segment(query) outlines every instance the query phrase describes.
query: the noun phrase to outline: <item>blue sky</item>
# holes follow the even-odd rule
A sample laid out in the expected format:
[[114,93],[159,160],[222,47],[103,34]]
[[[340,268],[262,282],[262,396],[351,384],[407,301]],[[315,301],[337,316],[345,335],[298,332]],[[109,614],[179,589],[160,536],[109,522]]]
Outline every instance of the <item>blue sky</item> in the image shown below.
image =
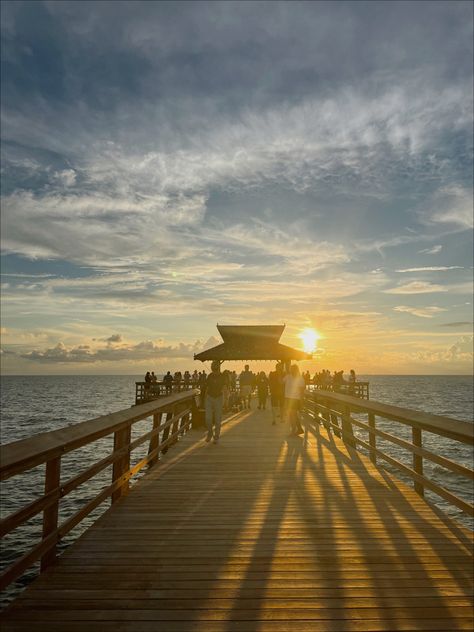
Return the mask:
[[140,373],[144,370],[193,367],[192,353],[213,342],[216,324],[287,323],[283,342],[300,347],[299,332],[306,327],[316,328],[322,336],[311,370],[342,368],[374,373],[464,373],[472,371],[472,215],[473,5],[469,2],[7,2],[2,3],[2,358],[5,373]]

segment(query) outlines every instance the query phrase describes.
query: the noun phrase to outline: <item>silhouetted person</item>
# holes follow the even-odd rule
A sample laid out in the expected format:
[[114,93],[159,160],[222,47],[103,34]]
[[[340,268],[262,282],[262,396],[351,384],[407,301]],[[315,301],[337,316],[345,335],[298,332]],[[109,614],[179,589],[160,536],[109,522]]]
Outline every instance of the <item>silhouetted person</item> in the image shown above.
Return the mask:
[[163,378],[163,382],[165,386],[167,395],[172,393],[173,377],[170,371],[169,370]]
[[251,395],[254,382],[254,377],[253,373],[249,369],[249,365],[245,365],[245,370],[241,373],[239,378],[241,395],[244,402],[244,408],[250,409]]
[[275,371],[270,372],[269,377],[269,384],[271,401],[272,411],[272,424],[276,425],[276,419],[279,415],[282,422],[283,421],[284,399],[284,388],[282,367],[280,363],[277,363],[275,367]]
[[148,397],[151,383],[151,377],[150,372],[147,371],[144,379],[145,383],[144,387],[144,391],[145,397]]
[[[207,377],[206,384],[206,392],[205,405],[207,433],[206,441],[209,442],[214,435],[214,443],[218,443],[220,435],[221,424],[223,403],[223,392],[226,382],[226,377],[220,371],[220,361],[214,360],[211,365],[211,374]],[[214,432],[213,430],[214,423]]]
[[266,410],[266,404],[268,393],[269,380],[265,374],[262,370],[258,375],[256,379],[256,383],[258,398],[258,409]]
[[301,434],[303,430],[298,418],[298,410],[300,409],[302,400],[304,396],[305,384],[303,377],[300,375],[299,368],[295,363],[290,367],[290,372],[283,379],[285,390],[285,406],[287,418],[293,435]]
[[356,375],[354,369],[351,369],[350,372],[348,380],[349,384],[348,393],[351,395],[353,395],[355,391]]

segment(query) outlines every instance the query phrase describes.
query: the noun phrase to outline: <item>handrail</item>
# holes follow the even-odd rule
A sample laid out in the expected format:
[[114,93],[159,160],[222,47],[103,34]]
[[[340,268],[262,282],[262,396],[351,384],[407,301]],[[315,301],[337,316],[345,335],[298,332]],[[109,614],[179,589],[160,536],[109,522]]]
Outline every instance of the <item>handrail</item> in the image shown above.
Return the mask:
[[369,412],[375,415],[411,426],[415,425],[421,429],[449,438],[466,443],[474,444],[474,424],[464,421],[444,416],[436,415],[396,406],[381,403],[373,400],[363,401],[348,395],[318,390],[306,395],[315,395],[319,400],[327,399],[349,407],[356,412]]
[[[352,448],[362,447],[368,451],[371,461],[376,464],[379,457],[413,480],[415,490],[420,496],[424,496],[425,488],[446,500],[470,516],[474,516],[474,505],[428,478],[424,473],[424,460],[428,460],[470,480],[474,480],[474,470],[433,452],[423,447],[423,433],[427,432],[469,445],[474,445],[474,423],[385,404],[374,401],[368,401],[346,395],[319,390],[312,390],[305,393],[304,404],[304,411],[310,424],[322,424],[328,432],[332,432]],[[412,443],[376,427],[376,417],[378,417],[412,427]],[[406,465],[378,448],[376,443],[377,437],[406,449],[412,454],[412,468]],[[368,442],[355,435],[353,425],[368,432]],[[352,413],[368,414],[367,423],[351,416]]]
[[[155,465],[161,452],[165,452],[171,444],[176,442],[189,428],[196,410],[196,401],[199,391],[193,389],[168,396],[124,410],[66,427],[0,446],[0,480],[4,480],[45,463],[44,495],[0,521],[0,535],[6,535],[39,513],[43,513],[42,540],[0,574],[0,589],[2,590],[22,574],[40,558],[42,572],[56,560],[56,548],[59,541],[97,507],[109,497],[115,502],[128,492],[130,479],[144,467]],[[115,438],[112,453],[95,463],[84,471],[66,481],[61,481],[61,456],[111,435]],[[112,482],[77,512],[60,525],[58,519],[60,501],[74,490],[110,465],[113,467]],[[153,416],[153,428],[132,441],[131,432],[133,424]],[[148,440],[149,444],[148,454],[131,468],[130,460],[131,452]]]

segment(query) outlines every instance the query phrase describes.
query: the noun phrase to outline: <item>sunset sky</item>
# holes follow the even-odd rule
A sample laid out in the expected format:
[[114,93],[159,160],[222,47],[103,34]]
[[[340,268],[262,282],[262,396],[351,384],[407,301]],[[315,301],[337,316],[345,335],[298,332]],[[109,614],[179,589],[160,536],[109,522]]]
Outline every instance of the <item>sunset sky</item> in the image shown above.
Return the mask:
[[310,327],[321,335],[313,362],[300,364],[306,370],[355,368],[358,373],[456,374],[472,372],[473,152],[473,3],[452,1],[436,2],[2,2],[2,362],[4,374],[105,373],[141,374],[146,370],[202,369],[192,354],[219,341],[216,324],[287,324],[282,342],[301,348],[300,331]]

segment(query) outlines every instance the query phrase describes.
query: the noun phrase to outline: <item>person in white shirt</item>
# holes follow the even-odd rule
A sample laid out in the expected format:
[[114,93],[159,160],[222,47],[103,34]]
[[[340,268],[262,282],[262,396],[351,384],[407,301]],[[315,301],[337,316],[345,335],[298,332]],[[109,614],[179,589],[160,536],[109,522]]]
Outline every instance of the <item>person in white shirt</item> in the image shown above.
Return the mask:
[[305,382],[299,371],[299,367],[295,364],[291,366],[289,374],[285,375],[283,379],[285,395],[285,405],[288,421],[290,424],[292,435],[302,434],[303,430],[299,422],[298,415],[298,410],[304,395],[305,387]]

